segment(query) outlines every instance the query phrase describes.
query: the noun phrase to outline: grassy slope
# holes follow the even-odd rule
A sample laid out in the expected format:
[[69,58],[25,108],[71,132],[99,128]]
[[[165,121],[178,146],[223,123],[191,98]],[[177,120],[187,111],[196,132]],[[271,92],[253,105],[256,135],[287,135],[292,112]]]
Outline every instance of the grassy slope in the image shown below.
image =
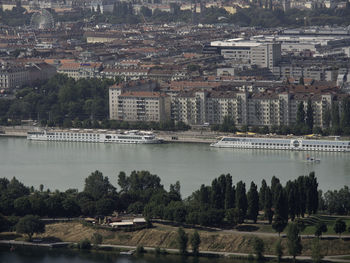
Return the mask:
[[[177,228],[168,226],[162,226],[155,224],[155,228],[132,232],[115,232],[103,230],[97,230],[84,226],[76,221],[69,223],[60,223],[47,225],[45,234],[41,235],[44,237],[56,237],[64,241],[68,241],[77,242],[85,238],[90,239],[93,233],[98,232],[103,236],[103,243],[108,244],[137,246],[138,245],[154,247],[171,248],[176,248]],[[254,236],[234,233],[200,231],[201,241],[200,250],[205,251],[221,251],[230,252],[253,253],[252,247]],[[335,255],[348,254],[350,251],[350,241],[337,240],[321,240],[322,250],[327,255]],[[265,244],[265,254],[274,254],[273,249],[273,245],[276,241],[278,237],[266,236],[261,236]],[[311,245],[312,239],[303,239],[303,255],[311,255]],[[286,248],[286,240],[283,238],[284,247]],[[186,230],[187,233],[192,233],[192,230]],[[287,250],[284,255],[288,255]]]

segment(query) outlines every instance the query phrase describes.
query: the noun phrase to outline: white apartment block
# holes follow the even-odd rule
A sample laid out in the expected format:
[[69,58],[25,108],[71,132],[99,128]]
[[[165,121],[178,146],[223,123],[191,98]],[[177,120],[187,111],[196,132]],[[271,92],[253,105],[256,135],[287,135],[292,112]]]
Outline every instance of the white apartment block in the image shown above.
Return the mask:
[[[300,102],[304,102],[304,109],[306,113],[309,94],[271,93],[254,93],[230,91],[213,91],[209,92],[205,91],[184,92],[172,97],[172,118],[176,121],[182,121],[191,125],[198,125],[206,123],[215,124],[219,124],[223,122],[225,116],[232,117],[238,126],[246,125],[251,126],[286,126],[294,124],[296,121],[297,110]],[[333,95],[329,94],[312,95],[312,103],[314,115],[314,126],[324,127],[323,118],[326,111],[332,107],[333,101]]]
[[110,119],[114,120],[127,121],[163,122],[164,121],[170,120],[171,106],[171,100],[169,96],[163,93],[158,92],[146,91],[127,91],[123,92],[123,89],[119,86],[113,86],[109,88],[109,105]]

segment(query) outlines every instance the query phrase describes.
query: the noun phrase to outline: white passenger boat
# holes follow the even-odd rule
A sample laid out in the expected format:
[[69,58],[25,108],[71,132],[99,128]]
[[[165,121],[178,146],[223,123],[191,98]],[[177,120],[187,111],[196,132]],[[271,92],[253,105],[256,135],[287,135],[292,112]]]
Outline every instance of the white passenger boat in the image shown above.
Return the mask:
[[217,142],[209,145],[213,147],[226,148],[237,148],[260,149],[283,150],[306,151],[317,151],[340,152],[350,152],[350,141],[334,141],[326,140],[292,139],[270,138],[239,137],[223,137]]
[[163,141],[157,138],[152,132],[142,131],[138,131],[136,130],[116,133],[111,131],[103,130],[98,130],[96,131],[89,129],[82,130],[78,129],[73,129],[69,130],[62,130],[64,131],[53,130],[31,131],[27,133],[27,140],[48,141],[57,141],[80,142],[87,142],[110,143],[115,143],[138,144],[155,144],[160,143]]

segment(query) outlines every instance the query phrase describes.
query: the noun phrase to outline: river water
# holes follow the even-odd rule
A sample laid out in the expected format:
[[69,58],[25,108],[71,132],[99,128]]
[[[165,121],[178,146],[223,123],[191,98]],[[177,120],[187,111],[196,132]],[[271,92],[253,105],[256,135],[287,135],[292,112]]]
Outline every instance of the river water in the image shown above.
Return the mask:
[[[233,149],[211,148],[208,144],[178,143],[151,145],[113,144],[73,142],[42,142],[28,141],[24,138],[0,137],[0,177],[12,178],[14,176],[26,185],[38,188],[41,183],[46,188],[64,190],[71,188],[84,189],[84,179],[93,171],[100,170],[110,181],[113,185],[117,186],[117,176],[120,171],[124,171],[128,174],[133,170],[148,170],[152,173],[158,175],[167,189],[172,182],[180,181],[182,195],[186,197],[199,188],[201,184],[210,184],[213,179],[223,173],[231,173],[234,183],[240,180],[246,182],[248,188],[251,181],[256,182],[260,188],[262,178],[269,183],[273,175],[277,176],[284,184],[287,180],[315,171],[319,184],[319,188],[323,190],[334,190],[350,184],[350,153],[302,152],[267,150]],[[322,160],[319,164],[309,164],[305,160],[308,154]]]
[[55,249],[53,250],[37,248],[34,249],[30,248],[23,248],[17,247],[14,252],[10,252],[8,247],[4,248],[0,248],[0,263],[215,263],[245,263],[245,261],[235,261],[219,258],[198,258],[198,259],[191,257],[184,258],[180,256],[173,256],[169,255],[165,256],[148,255],[134,256],[120,256],[117,254],[112,252],[104,253],[100,253],[84,252],[73,250]]

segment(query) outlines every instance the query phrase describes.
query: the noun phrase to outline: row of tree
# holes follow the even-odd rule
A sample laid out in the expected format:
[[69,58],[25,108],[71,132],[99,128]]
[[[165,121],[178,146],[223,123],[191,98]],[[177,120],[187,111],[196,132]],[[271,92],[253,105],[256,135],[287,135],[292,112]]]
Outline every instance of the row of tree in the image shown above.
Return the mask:
[[[243,222],[248,219],[256,222],[260,211],[264,212],[264,218],[272,223],[277,232],[281,232],[290,218],[293,222],[296,217],[302,217],[306,214],[315,214],[319,209],[326,210],[332,213],[349,214],[350,210],[350,195],[349,188],[345,187],[338,191],[329,191],[325,193],[324,198],[319,190],[316,176],[312,172],[307,176],[299,176],[296,180],[287,182],[283,187],[278,178],[273,177],[269,187],[264,179],[259,190],[255,183],[251,182],[250,187],[247,192],[245,184],[241,181],[234,185],[230,174],[222,175],[212,181],[211,187],[203,185],[188,198],[182,200],[180,190],[180,183],[171,184],[169,191],[165,190],[159,177],[147,171],[134,171],[128,176],[122,171],[118,176],[119,192],[101,172],[95,171],[85,179],[84,190],[80,192],[75,189],[69,189],[65,192],[45,190],[43,184],[36,190],[25,186],[15,178],[11,180],[0,178],[0,213],[7,216],[24,216],[30,214],[49,217],[65,217],[110,215],[113,211],[135,213],[142,213],[149,218],[159,218],[184,223],[211,226],[232,226]],[[11,227],[16,223],[15,219],[9,221]]]
[[82,79],[77,81],[64,75],[57,74],[48,81],[41,83],[37,83],[33,85],[22,89],[17,92],[14,100],[0,100],[0,125],[9,125],[20,124],[22,120],[33,119],[39,121],[41,125],[53,127],[56,126],[67,128],[82,128],[125,129],[160,130],[187,130],[191,127],[182,122],[167,121],[161,122],[130,122],[112,120],[108,120],[109,113],[108,104],[108,87],[114,83],[110,80],[90,79]]
[[264,179],[260,191],[254,182],[251,182],[248,192],[245,185],[242,181],[233,186],[231,174],[223,175],[213,180],[211,186],[202,185],[200,189],[194,192],[190,197],[183,201],[175,201],[169,202],[165,199],[151,199],[144,209],[144,213],[150,217],[155,217],[182,222],[211,226],[219,226],[226,225],[230,226],[242,223],[247,219],[257,222],[259,211],[264,211],[264,216],[271,224],[274,218],[274,224],[286,225],[289,219],[293,220],[297,217],[304,217],[305,213],[312,214],[318,212],[318,182],[313,172],[308,176],[299,176],[295,181],[288,181],[284,188],[277,177],[273,177],[269,187]]

